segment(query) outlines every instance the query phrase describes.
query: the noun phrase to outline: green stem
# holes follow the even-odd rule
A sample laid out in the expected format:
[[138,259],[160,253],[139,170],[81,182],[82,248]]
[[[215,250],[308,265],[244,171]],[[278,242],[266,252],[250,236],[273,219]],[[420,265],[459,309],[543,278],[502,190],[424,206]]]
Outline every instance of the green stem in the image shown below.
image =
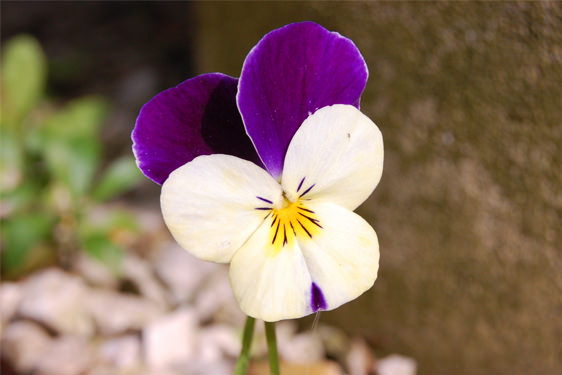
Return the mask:
[[277,347],[275,328],[275,322],[265,322],[266,340],[267,340],[269,357],[270,373],[272,375],[280,375],[279,367],[279,363]]
[[255,319],[249,316],[248,316],[245,324],[242,341],[242,345],[241,352],[236,364],[235,371],[235,375],[246,375],[250,359],[250,349],[253,336],[254,327]]

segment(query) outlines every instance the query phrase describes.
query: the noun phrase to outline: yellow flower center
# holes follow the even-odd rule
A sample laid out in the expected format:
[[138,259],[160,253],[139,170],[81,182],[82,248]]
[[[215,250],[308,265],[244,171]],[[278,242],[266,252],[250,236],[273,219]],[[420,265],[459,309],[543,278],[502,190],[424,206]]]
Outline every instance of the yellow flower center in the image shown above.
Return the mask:
[[280,208],[274,207],[271,211],[271,225],[269,239],[271,245],[271,256],[275,256],[286,246],[292,246],[296,239],[309,239],[320,232],[322,226],[314,211],[306,207],[300,198],[293,203],[285,198],[283,203]]

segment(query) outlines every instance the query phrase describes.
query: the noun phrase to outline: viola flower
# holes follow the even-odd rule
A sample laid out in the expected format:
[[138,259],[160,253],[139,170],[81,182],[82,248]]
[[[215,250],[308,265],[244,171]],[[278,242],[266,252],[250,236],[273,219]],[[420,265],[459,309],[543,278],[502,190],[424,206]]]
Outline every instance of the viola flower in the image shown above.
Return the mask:
[[162,185],[161,206],[165,222],[177,242],[186,250],[200,259],[230,264],[230,281],[235,296],[243,311],[250,316],[268,321],[302,317],[320,310],[331,310],[359,296],[373,285],[378,271],[379,252],[377,236],[369,224],[352,211],[368,198],[380,180],[383,162],[383,146],[381,133],[373,122],[359,111],[359,101],[368,77],[366,64],[353,42],[312,22],[289,24],[267,34],[246,57],[239,80],[219,73],[205,74],[186,81],[157,95],[142,108],[132,134],[133,148],[139,167],[147,177]]

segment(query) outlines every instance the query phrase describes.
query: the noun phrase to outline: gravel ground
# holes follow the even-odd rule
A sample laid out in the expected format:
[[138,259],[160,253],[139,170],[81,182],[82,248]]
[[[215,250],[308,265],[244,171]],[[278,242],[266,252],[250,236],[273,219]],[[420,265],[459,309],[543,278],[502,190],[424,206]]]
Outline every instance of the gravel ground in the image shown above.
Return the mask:
[[[188,254],[172,241],[161,221],[159,212],[152,210],[135,211],[141,223],[143,236],[124,257],[119,276],[104,265],[82,254],[77,255],[70,270],[51,268],[40,270],[17,282],[2,282],[0,289],[3,375],[24,373],[61,375],[90,374],[94,375],[145,374],[231,374],[240,348],[240,338],[245,319],[230,290],[227,266],[199,261]],[[412,375],[416,373],[416,362],[412,359],[394,355],[379,359],[362,337],[350,337],[339,329],[323,324],[321,320],[313,329],[299,331],[297,321],[284,321],[276,324],[283,374],[355,374]],[[250,369],[251,374],[267,373],[266,346],[263,325],[258,322],[252,350],[254,360]]]

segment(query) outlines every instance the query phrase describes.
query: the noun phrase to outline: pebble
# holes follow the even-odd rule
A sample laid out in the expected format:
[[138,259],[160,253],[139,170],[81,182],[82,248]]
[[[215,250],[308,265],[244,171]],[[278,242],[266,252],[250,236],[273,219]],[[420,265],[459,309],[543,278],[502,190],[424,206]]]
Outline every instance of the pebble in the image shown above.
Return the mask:
[[184,308],[166,315],[146,326],[143,331],[143,346],[146,364],[153,368],[167,368],[178,362],[188,361],[194,358],[197,349],[198,337],[198,326],[197,315],[193,309]]
[[375,360],[373,355],[371,351],[364,340],[359,338],[352,339],[352,341],[347,353],[345,357],[345,362],[349,375],[365,375],[369,374],[371,370],[374,366]]
[[[280,373],[284,375],[344,375],[344,373],[340,366],[335,361],[324,360],[319,362],[302,364],[303,363],[292,363],[281,361],[280,366]],[[249,375],[260,375],[269,374],[269,365],[267,360],[263,361],[251,362],[248,372]]]
[[25,282],[21,301],[19,307],[19,312],[22,316],[42,322],[59,333],[88,336],[94,332],[94,325],[84,306],[87,299],[88,290],[82,279],[53,268],[35,274]]
[[197,357],[202,360],[208,362],[215,362],[223,360],[227,358],[236,359],[240,353],[241,347],[241,339],[237,334],[235,329],[231,326],[220,324],[216,324],[204,328],[200,330],[199,336],[198,353]]
[[[196,359],[192,359],[183,363],[179,363],[171,367],[175,371],[172,373],[166,373],[166,375],[179,375],[198,374],[205,375],[209,374],[216,375],[226,375],[234,373],[234,362],[225,360],[209,362],[201,360],[197,358]],[[158,375],[164,375],[159,373],[158,373]]]
[[147,261],[137,256],[128,253],[123,260],[122,267],[123,276],[136,284],[141,294],[154,302],[164,309],[168,304],[165,291],[161,284],[157,281],[150,265]]
[[51,341],[41,357],[37,363],[36,369],[35,373],[39,375],[73,375],[85,373],[94,362],[96,358],[90,345],[86,338],[67,335]]
[[101,289],[99,290],[93,290],[88,294],[88,298],[85,304],[89,312],[93,318],[100,333],[107,335],[112,335],[121,334],[130,330],[140,330],[146,325],[157,319],[166,311],[153,302],[144,298],[131,295],[127,295],[108,290]]
[[280,356],[285,360],[289,362],[303,364],[308,364],[320,361],[325,358],[325,354],[323,346],[319,336],[310,330],[296,335],[286,342],[279,341],[278,345]]
[[231,289],[228,274],[228,268],[224,266],[219,266],[209,277],[201,287],[195,299],[194,304],[200,321],[204,322],[210,320],[217,315],[222,316],[221,322],[232,323],[241,326],[245,323],[245,316],[241,311],[235,299]]
[[94,286],[110,288],[116,288],[118,284],[117,278],[114,272],[107,266],[101,262],[94,259],[86,254],[80,253],[77,256],[72,265],[74,271],[82,276],[87,283]]
[[167,246],[156,255],[153,263],[156,272],[160,279],[167,285],[171,292],[172,298],[172,303],[179,304],[191,300],[195,295],[197,290],[208,275],[222,266],[209,262],[205,262],[194,257],[184,250],[178,245],[174,243]]
[[141,361],[141,346],[140,339],[135,335],[127,335],[125,336],[119,337],[107,340],[100,346],[99,350],[101,359],[119,369],[131,369],[138,365]]
[[3,325],[9,321],[13,317],[17,310],[22,297],[22,288],[20,284],[9,282],[3,282],[0,286],[0,323]]
[[44,352],[46,351],[50,344],[51,339],[47,333],[37,324],[29,321],[19,321],[12,323],[6,327],[2,340],[2,351],[6,358],[9,358],[15,369],[22,373],[31,372],[42,357]]
[[394,354],[378,360],[375,368],[378,375],[416,375],[417,369],[417,364],[415,360],[411,358],[399,355]]
[[348,337],[344,331],[338,328],[326,325],[320,325],[318,328],[318,333],[320,336],[327,354],[332,357],[344,362],[347,352],[350,346],[350,341]]

